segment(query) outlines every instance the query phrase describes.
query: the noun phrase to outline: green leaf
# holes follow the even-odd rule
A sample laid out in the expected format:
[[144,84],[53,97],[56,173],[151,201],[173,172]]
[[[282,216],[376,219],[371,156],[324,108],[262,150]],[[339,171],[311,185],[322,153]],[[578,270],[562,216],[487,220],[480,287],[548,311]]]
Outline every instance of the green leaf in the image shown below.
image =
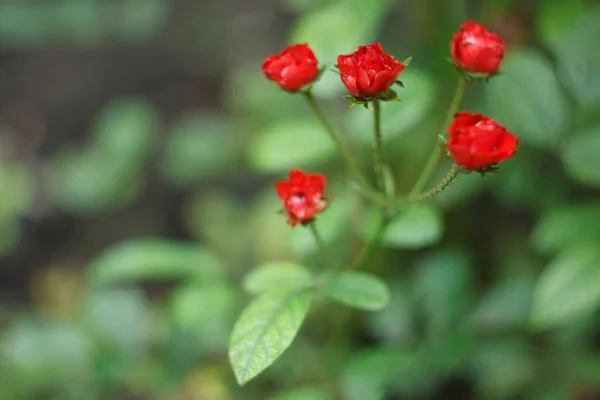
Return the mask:
[[[252,246],[248,238],[254,235],[255,231],[246,225],[250,214],[243,200],[224,187],[223,190],[213,189],[208,192],[200,190],[188,197],[184,211],[183,221],[187,229],[198,240],[227,257],[227,261],[234,262],[246,256],[247,252]],[[272,187],[269,187],[271,196],[273,196]],[[230,239],[236,237],[235,242]],[[275,195],[274,200],[279,200]]]
[[289,390],[277,394],[273,396],[268,397],[268,400],[333,400],[332,396],[324,390],[316,387],[310,387],[302,387]]
[[387,246],[408,249],[421,249],[438,243],[442,236],[443,232],[443,219],[441,214],[438,209],[431,205],[423,204],[416,204],[407,207],[389,224],[384,234],[383,240],[383,244]]
[[88,329],[93,333],[95,338],[108,347],[118,352],[119,356],[134,358],[142,357],[148,349],[151,337],[151,312],[150,307],[143,294],[140,290],[133,289],[109,288],[111,289],[94,290],[90,292],[85,300],[84,311],[84,320]]
[[187,278],[192,278],[204,280],[214,280],[221,275],[221,267],[218,260],[213,254],[192,244],[153,238],[135,239],[120,243],[104,251],[91,262],[88,268],[92,282],[96,284],[110,284],[140,280],[157,280]]
[[484,295],[471,316],[471,322],[478,330],[489,332],[514,328],[516,329],[521,328],[527,323],[531,309],[534,285],[532,281],[521,279],[513,279],[513,280],[501,283],[493,287]]
[[252,294],[258,294],[265,291],[298,289],[307,287],[312,281],[311,275],[304,265],[291,262],[268,262],[253,269],[245,278],[243,282],[243,286],[246,291]]
[[399,279],[391,284],[390,293],[390,301],[388,306],[382,310],[370,313],[367,318],[368,323],[367,327],[371,334],[383,343],[409,343],[416,338],[416,324],[415,311],[410,296],[410,291],[403,279]]
[[245,309],[234,326],[230,341],[229,358],[238,383],[242,385],[255,377],[275,361],[291,344],[308,312],[313,294],[309,291],[294,291],[292,292],[268,292],[257,298]]
[[473,351],[474,356],[472,367],[478,390],[482,398],[499,399],[512,399],[531,383],[535,375],[535,362],[533,358],[532,350],[526,342],[512,339],[503,339],[483,343]]
[[558,251],[570,246],[576,245],[586,240],[592,241],[600,241],[600,203],[582,203],[584,204],[565,205],[552,209],[542,215],[534,228],[531,239],[532,245],[540,252],[546,254]]
[[560,253],[542,272],[535,287],[532,311],[530,320],[534,327],[540,329],[551,328],[556,326],[565,325],[592,315],[600,305],[600,251],[597,247],[597,243],[593,242],[589,245],[582,245],[576,248],[570,248]]
[[304,15],[298,20],[292,30],[290,41],[294,43],[308,42],[321,62],[328,63],[333,63],[338,55],[352,52],[356,50],[357,44],[370,42],[376,38],[381,23],[387,14],[390,3],[388,0],[383,0],[372,2],[365,2],[361,0],[339,0]]
[[237,160],[240,141],[236,138],[232,125],[222,117],[209,114],[191,113],[182,116],[174,122],[170,129],[170,135],[166,144],[161,166],[163,174],[168,181],[177,187],[183,187],[194,183],[204,178],[222,174]]
[[46,321],[21,318],[16,320],[3,332],[2,341],[0,345],[0,356],[15,369],[23,373],[30,373],[43,372],[52,376],[59,375],[66,372],[72,374],[91,368],[92,360],[93,342],[81,328],[69,323],[47,320]]
[[410,382],[413,375],[415,364],[415,353],[409,350],[394,348],[372,348],[352,356],[345,368],[342,374],[342,388],[345,395],[348,400],[383,400],[392,382],[398,381],[397,377],[402,376],[400,380]]
[[111,21],[114,27],[114,31],[119,32],[124,41],[136,43],[144,43],[158,35],[168,20],[169,12],[169,3],[165,0],[151,0],[143,3],[139,3],[135,0],[129,0],[119,4],[119,11],[111,14]]
[[587,129],[580,133],[576,134],[573,138],[569,140],[561,154],[561,158],[567,174],[572,178],[589,185],[596,187],[600,187],[600,157],[598,157],[600,150],[600,126],[596,126]]
[[52,161],[52,189],[56,202],[67,210],[76,213],[100,213],[128,203],[136,197],[140,190],[143,180],[139,175],[140,166],[134,158],[125,157],[113,159],[111,154],[108,158],[96,148],[91,150],[85,149],[71,149],[67,148],[57,153]]
[[157,135],[159,122],[157,110],[147,101],[142,98],[132,97],[124,97],[113,101],[103,108],[95,123],[91,145],[93,149],[101,153],[107,164],[113,160],[129,160],[134,165],[142,161],[153,145]]
[[[536,31],[538,37],[548,48],[553,49],[562,41],[566,30],[579,20],[585,13],[586,9],[583,0],[554,0],[550,1],[546,1],[538,12],[537,17]],[[571,46],[577,47],[576,43],[571,42]]]
[[263,172],[278,172],[287,171],[291,165],[299,168],[311,167],[316,163],[325,161],[335,155],[335,146],[325,130],[318,122],[300,119],[302,120],[290,120],[273,123],[260,132],[248,148],[250,164],[257,170]]
[[57,202],[70,211],[80,213],[101,212],[124,204],[134,199],[143,183],[141,172],[147,156],[153,145],[157,134],[158,120],[156,111],[151,104],[142,99],[125,97],[114,101],[102,110],[96,121],[90,146],[82,149],[64,149],[53,158],[52,167],[52,190]]
[[[563,31],[554,48],[557,59],[557,69],[559,78],[581,105],[588,108],[600,106],[600,54],[597,50],[598,46],[597,38],[600,37],[600,7],[592,10],[579,10],[580,18],[572,20],[567,28]],[[570,13],[577,13],[577,2],[572,2],[576,4],[568,4],[574,9]]]
[[[405,88],[397,88],[398,96],[402,102],[381,103],[381,128],[384,141],[392,140],[399,137],[408,132],[424,119],[428,117],[435,103],[437,92],[435,83],[431,76],[412,67],[401,73],[400,77],[405,84]],[[348,132],[364,145],[372,144],[373,114],[361,108],[355,108],[347,112],[346,125]]]
[[233,320],[232,316],[236,306],[236,292],[228,285],[223,283],[219,284],[204,284],[192,283],[177,288],[173,293],[169,305],[170,315],[176,326],[184,332],[192,334],[196,343],[204,351],[221,353],[227,349],[228,338]]
[[565,201],[566,192],[565,187],[570,184],[570,180],[562,174],[556,172],[547,166],[545,160],[545,155],[537,150],[525,147],[520,149],[517,156],[503,162],[501,166],[501,172],[491,177],[490,181],[494,196],[503,206],[527,208],[535,210],[543,210]]
[[414,267],[415,274],[412,282],[418,302],[425,309],[427,324],[427,330],[431,335],[442,336],[453,330],[464,316],[469,304],[472,288],[472,268],[470,260],[464,252],[451,249],[433,251],[421,259]]
[[386,307],[390,299],[390,292],[386,283],[376,276],[360,272],[352,271],[346,271],[332,276],[323,286],[324,293],[331,299],[345,305],[363,310],[372,311],[380,310]]
[[[280,89],[276,84],[261,76],[259,66],[263,60],[257,60],[231,68],[226,80],[224,99],[230,109],[241,112],[249,117],[249,122],[256,120],[270,122],[276,120],[282,120],[302,117],[306,116],[314,119],[303,95],[296,93],[290,93]],[[256,128],[251,124],[252,134]],[[318,87],[323,83],[319,81]],[[274,48],[273,53],[278,52]]]
[[516,135],[525,143],[538,147],[547,148],[555,146],[568,126],[570,114],[565,98],[561,91],[557,80],[548,61],[536,51],[522,49],[510,52],[503,63],[502,68],[502,74],[491,80],[486,91],[486,103],[490,110],[490,116]]

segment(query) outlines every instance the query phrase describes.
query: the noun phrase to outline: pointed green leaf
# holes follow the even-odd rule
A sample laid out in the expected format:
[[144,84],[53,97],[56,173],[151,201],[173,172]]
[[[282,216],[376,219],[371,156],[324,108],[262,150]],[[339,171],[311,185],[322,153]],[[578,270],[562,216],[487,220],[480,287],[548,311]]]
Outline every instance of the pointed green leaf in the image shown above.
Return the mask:
[[266,263],[252,270],[244,279],[243,286],[246,291],[252,294],[257,294],[265,291],[274,290],[300,289],[310,284],[312,280],[310,272],[303,265],[291,262],[272,262]]
[[390,298],[390,292],[386,283],[376,276],[360,272],[348,271],[334,276],[326,282],[323,288],[327,296],[333,300],[345,305],[356,308],[369,311],[373,311],[382,309],[387,306]]
[[531,318],[532,324],[537,328],[547,328],[566,324],[578,319],[591,315],[600,305],[600,249],[593,243],[588,246],[583,246],[566,250],[558,255],[541,274],[535,288]]
[[244,311],[234,326],[230,341],[229,358],[238,383],[242,385],[257,376],[277,359],[291,344],[308,312],[312,297],[312,293],[308,291],[295,291],[291,292],[269,292],[254,300]]

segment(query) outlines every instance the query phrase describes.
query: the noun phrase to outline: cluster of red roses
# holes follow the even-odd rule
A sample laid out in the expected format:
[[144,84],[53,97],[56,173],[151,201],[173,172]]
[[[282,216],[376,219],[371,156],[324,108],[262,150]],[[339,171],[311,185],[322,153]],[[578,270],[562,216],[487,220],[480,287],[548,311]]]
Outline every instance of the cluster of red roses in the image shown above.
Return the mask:
[[[448,129],[447,149],[458,165],[469,171],[485,169],[515,154],[518,139],[495,121],[482,115],[464,111],[456,113]],[[354,101],[363,103],[375,100],[388,100],[390,87],[395,83],[402,84],[396,79],[406,66],[384,51],[378,42],[365,46],[361,46],[352,54],[338,56],[337,63],[341,79]],[[473,21],[466,21],[451,39],[451,54],[455,65],[467,78],[488,77],[496,73],[504,56],[505,44],[503,40]],[[288,221],[291,226],[311,221],[316,214],[324,210],[327,204],[323,197],[326,181],[325,175],[307,174],[294,168],[290,173],[288,181],[281,181],[276,184],[276,190],[288,215]],[[262,65],[262,71],[267,78],[277,83],[283,90],[294,92],[305,90],[320,74],[318,62],[313,52],[307,44],[297,44],[286,47],[280,54],[269,56]]]

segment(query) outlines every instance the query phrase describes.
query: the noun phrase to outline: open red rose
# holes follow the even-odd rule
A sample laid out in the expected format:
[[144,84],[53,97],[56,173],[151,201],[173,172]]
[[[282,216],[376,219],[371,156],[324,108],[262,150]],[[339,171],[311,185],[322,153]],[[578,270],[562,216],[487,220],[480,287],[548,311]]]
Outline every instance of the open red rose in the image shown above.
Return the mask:
[[284,48],[281,53],[267,57],[264,61],[261,68],[263,73],[268,79],[278,83],[281,88],[288,91],[297,91],[315,79],[319,72],[318,65],[318,61],[313,52],[306,44],[296,44]]
[[312,173],[307,174],[298,169],[291,169],[289,172],[289,180],[284,180],[277,182],[275,186],[277,194],[282,200],[284,209],[288,216],[288,224],[293,227],[299,223],[306,223],[311,221],[315,216],[326,208],[327,203],[324,197],[324,193],[326,182],[326,176]]
[[462,69],[473,72],[491,74],[497,71],[503,59],[506,47],[504,41],[496,34],[489,31],[479,24],[473,21],[467,21],[460,26],[459,31],[455,33],[451,41],[451,52],[454,62]]
[[405,66],[390,55],[384,52],[379,43],[375,43],[365,46],[360,46],[356,52],[346,55],[339,55],[337,59],[337,63],[341,76],[342,81],[352,96],[361,99],[375,97],[384,92],[395,82],[397,77],[403,70]]
[[482,115],[466,112],[458,112],[448,129],[447,147],[457,164],[471,170],[478,170],[514,156],[519,140],[512,134],[507,132],[505,128],[489,118]]

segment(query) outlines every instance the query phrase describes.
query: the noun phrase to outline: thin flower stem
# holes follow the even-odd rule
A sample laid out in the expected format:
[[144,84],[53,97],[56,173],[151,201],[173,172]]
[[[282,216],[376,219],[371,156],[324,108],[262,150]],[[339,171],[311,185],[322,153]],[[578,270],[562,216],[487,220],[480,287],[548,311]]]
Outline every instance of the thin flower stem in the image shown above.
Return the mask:
[[317,245],[318,250],[323,260],[327,267],[331,268],[335,267],[329,255],[327,248],[316,226],[315,221],[311,221],[308,225],[314,238]]
[[390,220],[390,218],[386,217],[382,212],[379,216],[376,228],[374,234],[363,248],[356,261],[350,268],[353,269],[361,269],[366,267],[371,261],[374,256],[376,251],[379,247],[386,227]]
[[[438,164],[440,157],[440,149],[436,140],[436,145],[428,160],[426,165],[416,182],[409,193],[409,197],[421,192],[425,187]],[[467,83],[468,83],[467,79],[462,74],[459,78],[455,93],[448,110],[448,112],[440,133],[441,136],[445,135],[447,127],[449,126],[459,108],[465,93]]]
[[456,164],[453,164],[451,169],[448,172],[442,181],[437,185],[427,191],[420,194],[406,197],[405,198],[395,199],[396,206],[403,205],[408,203],[412,203],[433,198],[444,190],[451,185],[456,178],[459,172],[460,167]]
[[379,246],[386,228],[389,223],[397,212],[397,210],[392,211],[394,207],[400,207],[407,204],[433,198],[451,185],[456,178],[460,167],[454,163],[453,166],[442,181],[438,185],[423,193],[398,199],[386,199],[379,204],[383,207],[388,207],[389,215],[380,214],[377,226],[374,234],[370,241],[365,246],[358,257],[357,261],[350,267],[358,269],[366,267],[371,261],[376,251]]
[[376,186],[379,191],[383,191],[384,189],[383,157],[381,125],[381,110],[380,101],[377,99],[373,100],[374,120],[374,138],[373,142],[374,160],[374,168],[376,179]]
[[[437,143],[424,169],[410,191],[407,197],[399,199],[389,199],[377,193],[367,193],[370,199],[382,206],[384,210],[415,202],[433,197],[449,186],[454,180],[458,173],[458,167],[454,165],[448,174],[440,184],[421,194],[417,194],[423,190],[436,168],[440,158],[440,150]],[[386,227],[393,217],[396,212],[392,211],[388,215],[382,214],[374,235],[364,248],[353,268],[362,268],[368,265],[371,261],[379,245]],[[440,135],[444,135],[447,128],[450,124],[459,108],[465,93],[467,81],[462,75],[459,79],[455,93],[448,110]],[[375,124],[376,138],[379,126],[377,121]],[[376,121],[379,114],[378,108],[375,108]]]
[[303,92],[304,95],[312,111],[323,126],[336,146],[340,154],[344,159],[348,166],[348,167],[355,177],[367,191],[373,191],[372,185],[371,185],[362,172],[351,153],[344,143],[335,132],[327,120],[310,92]]

